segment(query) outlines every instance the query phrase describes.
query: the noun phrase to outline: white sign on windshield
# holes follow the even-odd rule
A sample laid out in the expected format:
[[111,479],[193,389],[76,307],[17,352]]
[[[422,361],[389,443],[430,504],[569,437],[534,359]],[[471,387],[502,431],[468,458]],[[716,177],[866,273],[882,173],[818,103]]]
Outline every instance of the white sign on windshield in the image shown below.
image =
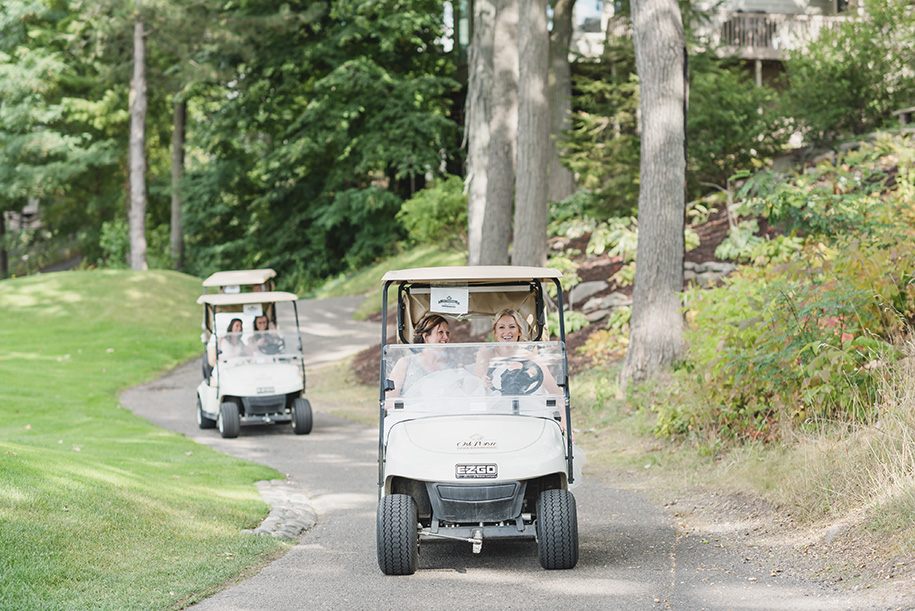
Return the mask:
[[469,292],[467,288],[448,287],[432,287],[430,293],[430,311],[436,313],[463,314],[468,311],[469,296]]

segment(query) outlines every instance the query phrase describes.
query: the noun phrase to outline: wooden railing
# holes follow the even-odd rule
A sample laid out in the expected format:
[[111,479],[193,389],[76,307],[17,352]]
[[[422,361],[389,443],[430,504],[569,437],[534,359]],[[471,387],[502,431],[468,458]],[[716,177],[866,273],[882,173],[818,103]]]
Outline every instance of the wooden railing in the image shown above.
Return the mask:
[[816,38],[822,29],[835,27],[846,18],[841,16],[770,14],[740,13],[729,13],[723,12],[709,15],[709,21],[696,26],[696,34],[714,47],[721,48],[723,53],[739,55],[748,59],[782,59],[785,50],[803,47],[807,42]]
[[[817,36],[822,29],[835,27],[844,20],[845,16],[800,15],[759,13],[717,12],[705,15],[701,22],[694,24],[694,32],[699,39],[711,47],[720,49],[721,55],[736,55],[746,59],[766,59],[783,60],[785,50],[799,48]],[[581,51],[586,54],[599,53],[603,46],[603,33],[577,34]],[[611,19],[608,24],[608,38],[631,36],[631,27],[628,20]]]

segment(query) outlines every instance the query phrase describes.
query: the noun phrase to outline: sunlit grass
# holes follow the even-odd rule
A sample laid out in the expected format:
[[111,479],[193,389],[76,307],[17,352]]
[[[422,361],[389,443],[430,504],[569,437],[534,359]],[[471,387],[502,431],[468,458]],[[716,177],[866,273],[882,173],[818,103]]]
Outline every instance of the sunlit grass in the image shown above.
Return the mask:
[[4,418],[0,419],[0,604],[0,609],[177,609],[217,589],[228,580],[262,564],[285,545],[274,540],[244,535],[240,530],[256,526],[268,511],[252,483],[281,476],[272,469],[231,458],[156,427],[119,406],[119,390],[155,377],[199,353],[199,279],[172,272],[105,272],[54,273],[0,282],[0,306],[8,321],[0,330],[0,401]]

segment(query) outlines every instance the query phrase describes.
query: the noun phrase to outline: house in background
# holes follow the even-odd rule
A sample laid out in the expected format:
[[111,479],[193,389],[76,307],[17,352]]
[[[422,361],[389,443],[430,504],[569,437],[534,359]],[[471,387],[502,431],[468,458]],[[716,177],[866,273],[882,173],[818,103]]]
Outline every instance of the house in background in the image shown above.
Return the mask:
[[[736,57],[747,62],[752,67],[757,86],[781,71],[785,50],[799,48],[817,36],[821,29],[833,27],[844,19],[848,6],[848,0],[724,0],[720,2],[697,2],[696,9],[704,16],[692,24],[694,33],[702,45],[718,49],[719,55]],[[615,19],[616,9],[615,3],[598,0],[578,0],[575,7],[576,17],[571,52],[588,57],[600,57],[607,38],[632,36],[628,20]]]

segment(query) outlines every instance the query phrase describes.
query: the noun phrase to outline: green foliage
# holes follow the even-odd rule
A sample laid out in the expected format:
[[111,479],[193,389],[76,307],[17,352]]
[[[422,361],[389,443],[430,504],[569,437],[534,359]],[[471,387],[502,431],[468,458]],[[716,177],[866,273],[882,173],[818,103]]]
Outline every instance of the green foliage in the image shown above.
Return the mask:
[[[586,316],[579,312],[572,310],[565,310],[563,318],[565,334],[572,333],[586,327],[590,324]],[[548,328],[553,330],[558,334],[559,326],[559,316],[558,311],[548,312],[547,321]]]
[[[99,246],[102,252],[102,257],[96,261],[96,265],[103,268],[124,270],[129,268],[128,260],[130,251],[129,229],[126,219],[119,218],[111,221],[107,221],[102,224],[99,242]],[[147,264],[150,269],[171,269],[173,265],[170,252],[170,228],[166,225],[160,225],[147,230]]]
[[[817,425],[830,420],[868,422],[880,417],[880,389],[898,355],[895,344],[908,335],[915,320],[915,220],[911,196],[915,183],[915,157],[908,139],[886,139],[793,178],[760,177],[746,191],[753,194],[748,208],[809,232],[807,238],[758,239],[742,250],[758,267],[745,269],[727,279],[723,288],[692,289],[686,293],[689,352],[674,374],[671,386],[653,408],[658,415],[656,432],[663,436],[687,436],[711,453],[733,442],[777,440],[783,427]],[[888,171],[895,175],[894,185],[880,177]],[[746,235],[755,233],[755,226],[746,223]],[[841,225],[842,233],[837,235],[832,223]]]
[[591,216],[602,219],[614,216],[635,214],[638,202],[639,156],[640,142],[638,134],[638,81],[635,75],[634,54],[631,40],[609,42],[604,57],[599,61],[578,61],[573,64],[573,105],[570,130],[561,140],[561,159],[578,177],[578,187],[584,190],[587,201],[585,211]]
[[777,91],[766,85],[756,87],[743,66],[704,53],[690,56],[690,92],[688,127],[688,187],[691,193],[700,193],[705,190],[702,182],[723,186],[737,170],[760,167],[783,149],[789,135],[777,104],[778,96]]
[[[581,279],[577,272],[578,265],[571,258],[575,253],[567,251],[562,254],[557,254],[550,257],[547,262],[547,266],[555,269],[563,274],[560,283],[564,293],[567,294],[575,286],[580,283]],[[551,297],[556,298],[558,294],[555,284],[549,283],[547,286],[547,292]]]
[[834,161],[823,160],[799,174],[783,175],[772,172],[762,172],[747,180],[737,194],[742,203],[735,207],[735,215],[763,216],[773,225],[779,225],[785,233],[797,233],[816,236],[833,236],[844,233],[878,230],[887,223],[886,208],[880,205],[880,197],[886,177],[885,170],[880,164],[881,152],[874,147],[864,146],[858,151],[852,151]]
[[787,114],[795,118],[797,126],[810,144],[831,142],[846,135],[864,134],[891,119],[890,111],[911,105],[915,99],[915,78],[910,69],[915,61],[915,16],[905,2],[894,0],[863,0],[863,10],[860,15],[852,13],[834,28],[823,28],[818,38],[807,45],[787,53],[786,67],[790,86],[787,97]]
[[264,27],[244,31],[246,43],[239,58],[234,48],[217,49],[208,61],[233,67],[222,81],[196,86],[194,105],[208,120],[195,125],[193,137],[203,149],[187,172],[186,223],[190,266],[201,275],[218,267],[273,266],[286,287],[307,290],[325,278],[350,271],[392,252],[405,233],[394,217],[427,174],[438,175],[443,161],[456,153],[455,125],[448,115],[456,83],[449,78],[453,67],[437,41],[441,33],[440,0],[361,2],[341,0],[325,3],[276,1],[244,4],[232,24],[259,23]]
[[606,253],[612,257],[616,257],[625,262],[634,260],[636,255],[638,236],[636,217],[613,218],[599,225],[592,234],[587,247],[587,254],[600,255]]
[[447,244],[456,248],[466,248],[467,208],[467,197],[463,191],[463,180],[458,176],[449,176],[442,180],[434,181],[430,187],[421,190],[403,204],[396,218],[403,226],[411,240],[418,244]]
[[577,239],[593,231],[598,223],[587,213],[591,200],[591,195],[586,189],[580,189],[561,202],[552,203],[549,208],[548,236],[554,238]]

